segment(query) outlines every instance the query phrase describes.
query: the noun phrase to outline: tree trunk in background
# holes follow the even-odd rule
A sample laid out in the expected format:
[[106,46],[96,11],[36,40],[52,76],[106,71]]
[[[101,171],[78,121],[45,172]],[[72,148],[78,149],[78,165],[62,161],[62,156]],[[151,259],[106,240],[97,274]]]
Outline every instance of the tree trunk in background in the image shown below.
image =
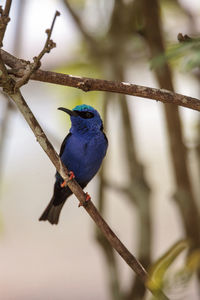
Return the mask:
[[[179,208],[182,219],[187,237],[191,239],[194,248],[200,248],[200,225],[199,214],[192,189],[187,163],[187,157],[186,148],[184,147],[179,108],[174,105],[166,104],[164,106],[164,111],[168,133],[170,149],[173,165],[175,179],[177,187],[175,198],[177,204]],[[145,36],[151,52],[151,58],[164,53],[164,42],[162,36],[160,14],[158,0],[142,0],[145,23]],[[172,78],[169,66],[167,62],[162,66],[155,69],[155,74],[160,87],[166,89],[173,91],[173,87]]]
[[[129,176],[130,180],[128,189],[129,193],[128,195],[131,202],[137,209],[139,228],[137,235],[138,241],[138,257],[140,261],[145,268],[149,267],[151,263],[151,253],[152,239],[151,224],[150,193],[150,189],[147,183],[146,179],[144,175],[144,169],[143,165],[139,162],[136,151],[135,142],[134,131],[132,128],[131,119],[127,100],[125,95],[119,95],[119,102],[120,110],[122,118],[123,133],[123,143],[125,146],[125,157],[127,157],[128,169]],[[139,299],[143,299],[146,291],[145,287],[141,283],[136,277],[132,282],[130,288],[126,294],[125,300]],[[117,66],[119,67],[115,70],[117,63],[113,64],[113,69],[117,80],[123,81],[125,80],[123,67]]]
[[[101,247],[104,255],[104,257],[106,264],[106,272],[108,284],[110,295],[110,299],[115,300],[123,300],[123,296],[121,292],[120,277],[118,266],[114,249],[112,248],[107,240],[99,230],[100,229],[96,228],[95,236],[97,241]],[[102,216],[104,216],[106,211],[105,194],[105,184],[106,180],[105,176],[106,172],[106,166],[104,163],[101,168],[100,176],[100,180],[98,192],[98,209]],[[103,108],[104,112],[103,114],[104,120],[104,128],[106,132],[107,124],[107,115],[109,103],[110,103],[112,98],[110,94],[106,93],[105,94],[104,104]]]

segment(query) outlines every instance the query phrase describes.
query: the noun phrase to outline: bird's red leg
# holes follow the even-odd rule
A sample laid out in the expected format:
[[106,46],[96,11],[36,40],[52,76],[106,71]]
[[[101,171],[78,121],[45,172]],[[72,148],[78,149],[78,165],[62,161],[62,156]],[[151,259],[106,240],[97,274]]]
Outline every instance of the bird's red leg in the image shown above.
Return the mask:
[[62,188],[66,187],[68,182],[75,178],[75,176],[73,172],[74,171],[70,171],[68,174],[69,178],[68,180],[64,180],[60,185]]
[[87,205],[87,204],[91,199],[91,197],[86,191],[85,195],[85,199],[83,203],[79,203],[78,207]]

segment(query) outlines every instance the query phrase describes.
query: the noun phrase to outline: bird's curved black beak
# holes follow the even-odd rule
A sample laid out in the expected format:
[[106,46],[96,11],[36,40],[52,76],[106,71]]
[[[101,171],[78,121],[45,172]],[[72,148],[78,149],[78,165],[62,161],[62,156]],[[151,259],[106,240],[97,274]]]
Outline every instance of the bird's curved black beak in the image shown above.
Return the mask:
[[65,112],[71,116],[77,117],[78,116],[77,112],[76,112],[72,110],[67,109],[67,108],[60,107],[57,109]]

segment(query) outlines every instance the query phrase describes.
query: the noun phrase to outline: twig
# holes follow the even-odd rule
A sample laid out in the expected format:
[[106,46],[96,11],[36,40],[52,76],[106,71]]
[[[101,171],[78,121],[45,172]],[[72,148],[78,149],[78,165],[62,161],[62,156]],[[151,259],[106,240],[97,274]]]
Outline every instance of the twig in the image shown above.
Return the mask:
[[[9,14],[12,1],[13,0],[7,0],[5,6],[4,11],[1,5],[0,8],[0,49],[3,45],[3,40],[4,36],[7,26],[8,22],[10,21]],[[1,58],[1,51],[0,53],[0,80],[3,82],[5,82],[7,78],[7,70],[4,64],[4,63]]]
[[[28,63],[29,63],[31,62],[27,61],[17,58],[9,53],[2,49],[0,51],[1,57],[4,63],[11,68],[18,70],[23,69],[25,68]],[[21,78],[23,76],[22,74]]]
[[[52,162],[63,179],[67,181],[69,179],[68,175],[68,171],[66,167],[62,163],[58,155],[49,141],[24,99],[19,91],[9,95],[11,99],[15,102],[18,108],[21,112],[29,125],[41,146],[48,156]],[[89,201],[86,206],[84,206],[85,209],[95,222],[107,239],[112,246],[135,272],[139,277],[144,284],[147,279],[147,273],[139,262],[128,250],[122,243],[110,228],[101,216],[92,202],[93,201]],[[73,181],[68,181],[68,185],[71,190],[79,200],[81,204],[84,204],[85,198],[85,194],[81,188],[75,180]]]
[[49,53],[51,49],[55,47],[57,45],[50,39],[52,34],[52,33],[56,18],[56,17],[60,16],[60,12],[56,11],[52,22],[51,28],[46,30],[47,35],[47,39],[43,49],[42,50],[38,56],[34,58],[34,63],[35,61],[36,67],[38,65],[41,59],[44,55],[45,53]]
[[3,40],[4,36],[7,26],[8,22],[10,21],[9,14],[12,1],[13,0],[7,0],[5,6],[4,11],[0,5],[0,47],[4,46],[3,45]]
[[178,41],[181,42],[190,42],[194,40],[195,39],[193,39],[186,34],[184,35],[181,33],[179,33],[177,37]]
[[23,85],[28,82],[29,79],[33,72],[38,69],[41,65],[40,61],[44,55],[45,54],[50,52],[56,45],[50,38],[51,38],[51,36],[55,22],[57,16],[61,15],[60,14],[57,10],[56,12],[51,25],[51,28],[46,30],[47,36],[47,38],[44,46],[42,50],[39,54],[39,55],[33,58],[34,62],[30,64],[31,63],[27,64],[27,67],[25,71],[24,69],[24,74],[21,79],[17,81],[15,87],[15,91],[21,87]]

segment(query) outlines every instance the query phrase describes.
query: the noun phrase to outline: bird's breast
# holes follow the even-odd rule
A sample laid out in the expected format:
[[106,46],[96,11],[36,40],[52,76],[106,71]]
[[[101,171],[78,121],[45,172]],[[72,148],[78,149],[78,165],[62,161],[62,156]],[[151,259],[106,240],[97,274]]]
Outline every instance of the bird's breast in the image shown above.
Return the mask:
[[69,170],[72,170],[75,174],[76,178],[79,183],[87,181],[90,181],[92,177],[96,174],[106,153],[107,147],[107,142],[103,133],[101,131],[99,134],[91,136],[85,136],[81,137],[72,135],[66,144],[65,149],[61,157],[62,160]]

